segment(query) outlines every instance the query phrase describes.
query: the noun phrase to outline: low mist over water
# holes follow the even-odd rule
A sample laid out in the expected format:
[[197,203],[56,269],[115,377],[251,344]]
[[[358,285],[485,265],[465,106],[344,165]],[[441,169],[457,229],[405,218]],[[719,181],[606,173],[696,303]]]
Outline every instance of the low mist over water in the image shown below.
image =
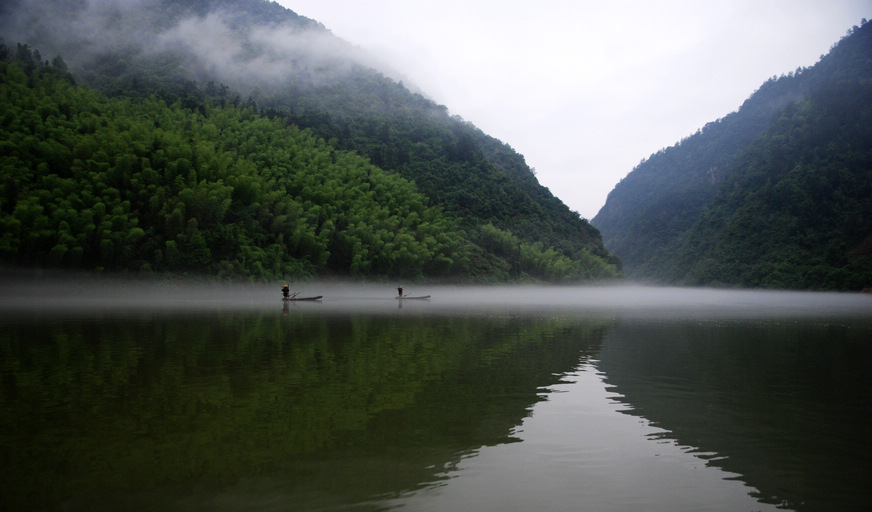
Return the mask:
[[[413,284],[289,283],[298,296],[323,296],[319,301],[283,302],[281,285],[215,284],[104,279],[5,279],[0,294],[0,473],[3,511],[372,510],[444,511],[467,510],[617,511],[860,510],[872,500],[869,425],[872,420],[872,295],[658,288],[634,286],[566,287],[532,286],[459,287]],[[397,285],[409,296],[430,295],[429,300],[397,300]]]
[[[872,294],[653,287],[628,285],[582,286],[454,286],[416,284],[403,287],[405,296],[430,295],[430,299],[418,304],[406,300],[402,306],[421,313],[445,314],[501,311],[506,312],[545,313],[552,311],[570,311],[582,313],[605,313],[635,316],[720,318],[724,317],[839,316],[872,315]],[[28,280],[6,278],[0,294],[0,304],[4,311],[42,310],[57,313],[83,311],[167,310],[172,311],[267,307],[271,304],[281,306],[281,281],[271,285],[108,279],[50,279]],[[323,296],[310,311],[320,313],[363,312],[378,313],[394,311],[397,307],[397,286],[403,283],[368,284],[336,282],[289,283],[292,291],[304,296]]]

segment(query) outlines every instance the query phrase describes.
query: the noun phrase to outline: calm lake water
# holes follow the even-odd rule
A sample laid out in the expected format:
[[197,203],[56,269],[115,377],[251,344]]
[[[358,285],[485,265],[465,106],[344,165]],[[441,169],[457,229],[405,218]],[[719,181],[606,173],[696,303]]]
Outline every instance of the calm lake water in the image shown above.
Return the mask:
[[0,506],[3,510],[174,511],[467,511],[648,511],[865,510],[872,498],[872,295],[762,292],[627,287],[575,288],[558,287],[470,288],[406,286],[407,294],[432,294],[429,301],[396,301],[392,286],[300,285],[301,295],[324,295],[321,302],[286,304],[280,300],[279,288],[46,282],[5,285],[0,292]]

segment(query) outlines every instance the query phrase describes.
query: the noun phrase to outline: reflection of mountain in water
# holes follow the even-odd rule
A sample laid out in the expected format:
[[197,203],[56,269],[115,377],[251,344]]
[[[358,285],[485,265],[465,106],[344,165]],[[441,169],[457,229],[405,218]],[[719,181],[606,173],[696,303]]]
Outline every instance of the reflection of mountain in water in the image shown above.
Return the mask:
[[263,312],[166,315],[145,315],[135,318],[75,319],[6,325],[0,336],[2,467],[0,475],[6,489],[0,502],[6,510],[50,507],[109,509],[184,508],[181,501],[194,499],[203,506],[271,499],[278,508],[303,509],[361,501],[373,496],[395,494],[430,481],[470,450],[511,440],[511,430],[523,420],[543,386],[551,385],[599,347],[603,325],[550,318],[499,316],[459,317],[367,316],[363,315],[307,316],[303,311],[287,316]]
[[818,323],[743,323],[739,321],[719,323],[624,323],[609,330],[597,363],[606,380],[631,408],[628,413],[644,417],[663,429],[680,444],[717,455],[710,463],[741,475],[742,480],[761,491],[760,501],[779,503],[796,510],[859,510],[867,506],[869,483],[872,479],[872,443],[868,437],[872,395],[872,348],[868,343],[869,329]]

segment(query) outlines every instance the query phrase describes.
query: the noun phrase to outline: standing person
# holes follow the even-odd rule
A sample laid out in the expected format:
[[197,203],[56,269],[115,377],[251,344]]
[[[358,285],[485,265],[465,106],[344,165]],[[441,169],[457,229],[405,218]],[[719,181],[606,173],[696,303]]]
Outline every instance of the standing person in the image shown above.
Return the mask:
[[284,299],[288,299],[289,297],[289,286],[290,285],[286,284],[282,287],[282,292]]
[[399,297],[403,297],[403,288],[402,286],[398,286],[397,288],[398,294]]

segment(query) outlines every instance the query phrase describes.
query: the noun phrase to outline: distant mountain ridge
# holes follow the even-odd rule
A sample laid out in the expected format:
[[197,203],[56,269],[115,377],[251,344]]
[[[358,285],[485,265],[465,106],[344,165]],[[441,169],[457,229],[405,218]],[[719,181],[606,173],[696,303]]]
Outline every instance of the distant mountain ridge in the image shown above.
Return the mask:
[[[705,126],[702,130],[642,162],[615,187],[592,223],[602,232],[606,247],[623,261],[626,274],[631,278],[677,284],[824,289],[858,289],[872,284],[872,259],[868,248],[872,242],[872,226],[864,220],[872,217],[869,189],[872,178],[872,136],[864,124],[870,108],[869,84],[872,79],[872,25],[862,20],[815,65],[766,82],[736,112]],[[778,202],[768,190],[791,188],[790,200]],[[830,183],[827,198],[820,195],[811,175]],[[804,212],[794,211],[801,196],[818,198],[806,204]],[[793,180],[800,174],[806,176],[802,182]],[[825,178],[834,172],[842,178]],[[823,131],[821,123],[833,125]]]
[[[492,281],[532,278],[553,281],[574,281],[617,277],[621,263],[604,249],[599,232],[540,185],[520,154],[387,75],[360,50],[334,36],[322,25],[267,0],[11,0],[0,5],[0,33],[17,63],[7,69],[16,82],[23,79],[14,66],[23,66],[31,81],[55,84],[48,71],[69,71],[76,81],[117,100],[137,102],[103,110],[98,115],[138,115],[138,105],[162,100],[172,111],[155,116],[167,116],[176,136],[223,148],[228,158],[257,159],[257,154],[234,150],[224,137],[238,135],[214,131],[212,115],[251,121],[244,109],[272,122],[306,130],[296,142],[310,145],[309,134],[326,142],[323,154],[353,152],[377,167],[411,182],[438,213],[426,212],[441,227],[443,215],[457,222],[448,235],[466,240],[462,247],[447,242],[436,252],[428,249],[430,226],[418,215],[409,220],[416,249],[432,266],[457,278]],[[196,216],[195,197],[229,193],[231,218],[260,223],[254,237],[290,259],[284,263],[262,261],[254,275],[278,271],[283,265],[309,274],[329,273],[382,276],[400,271],[385,250],[385,225],[341,212],[328,223],[318,215],[294,228],[290,219],[286,236],[270,240],[270,231],[281,230],[246,210],[267,197],[274,208],[336,210],[324,201],[334,194],[292,186],[294,176],[273,175],[274,169],[255,167],[257,186],[235,173],[249,165],[233,165],[231,175],[212,176],[199,192],[195,179],[213,174],[209,168],[179,178],[175,162],[169,167],[146,146],[159,143],[148,137],[117,154],[102,154],[94,169],[115,170],[120,160],[139,159],[132,172],[142,172],[141,165],[164,174],[168,182],[153,183],[170,200],[189,205],[149,214],[167,217],[134,239],[117,236],[112,246],[131,244],[123,253],[137,252],[150,239],[148,250],[160,255],[159,261],[137,260],[135,266],[174,270],[166,256],[189,270],[195,261],[244,273],[253,239],[230,251],[228,241],[242,236],[242,231],[202,232],[205,220]],[[3,196],[21,203],[5,202],[11,225],[49,224],[40,241],[13,241],[5,247],[13,259],[22,257],[21,250],[43,251],[37,261],[70,264],[71,241],[58,234],[67,227],[50,214],[64,200],[39,198],[45,177],[25,170],[20,157],[34,159],[28,167],[52,170],[61,179],[76,163],[73,139],[52,164],[40,167],[41,153],[22,154],[20,144],[7,155],[19,175],[6,174]],[[406,187],[395,184],[383,198],[391,220],[409,210],[404,199],[391,196]],[[23,88],[15,91],[20,102],[50,102],[57,108],[68,109],[64,95],[30,97]],[[73,260],[80,263],[99,259],[100,240],[89,240]],[[136,211],[136,202],[123,206],[133,180],[115,184],[122,196],[102,199]],[[287,242],[306,231],[307,249]],[[360,187],[343,195],[359,207]],[[125,120],[106,117],[104,125],[130,126]],[[284,151],[278,141],[257,151]],[[255,124],[257,130],[271,132],[279,126]],[[402,275],[416,274],[407,258]],[[10,141],[26,137],[23,132],[9,132]],[[71,110],[72,122],[90,123]],[[183,135],[192,125],[207,131]],[[428,265],[420,265],[418,276],[427,277]],[[279,200],[270,194],[301,194]],[[334,188],[347,186],[342,179],[330,182]],[[180,167],[203,164],[189,158]],[[35,220],[38,202],[45,220]],[[178,122],[181,115],[194,115],[188,123]],[[188,185],[191,196],[177,197]],[[316,158],[305,165],[322,165]],[[229,259],[215,260],[223,252]]]

